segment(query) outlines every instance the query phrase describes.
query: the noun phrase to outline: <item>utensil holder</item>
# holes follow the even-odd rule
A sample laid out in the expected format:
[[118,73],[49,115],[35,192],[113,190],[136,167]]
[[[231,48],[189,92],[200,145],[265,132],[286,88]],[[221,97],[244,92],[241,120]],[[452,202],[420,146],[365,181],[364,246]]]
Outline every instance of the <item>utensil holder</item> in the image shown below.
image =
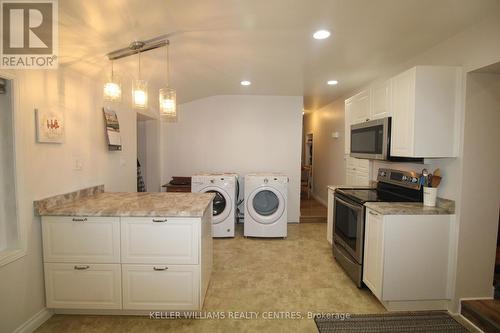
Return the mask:
[[424,187],[423,190],[423,205],[426,206],[432,207],[436,206],[437,192],[437,188],[435,187]]

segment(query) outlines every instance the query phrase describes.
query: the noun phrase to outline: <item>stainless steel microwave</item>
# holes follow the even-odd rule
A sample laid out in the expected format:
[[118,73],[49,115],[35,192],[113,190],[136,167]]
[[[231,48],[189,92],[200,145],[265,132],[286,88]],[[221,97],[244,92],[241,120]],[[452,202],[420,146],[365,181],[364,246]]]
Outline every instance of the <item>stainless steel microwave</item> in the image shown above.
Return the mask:
[[391,122],[391,117],[369,121],[359,124],[351,125],[350,142],[350,156],[360,158],[370,159],[387,160],[389,156],[390,150]]

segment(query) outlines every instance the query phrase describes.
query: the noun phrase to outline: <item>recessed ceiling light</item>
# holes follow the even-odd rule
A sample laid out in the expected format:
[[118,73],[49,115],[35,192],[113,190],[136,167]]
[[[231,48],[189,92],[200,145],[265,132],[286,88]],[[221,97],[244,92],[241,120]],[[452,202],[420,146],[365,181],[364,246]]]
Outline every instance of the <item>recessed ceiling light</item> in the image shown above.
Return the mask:
[[337,85],[338,83],[338,81],[336,80],[331,80],[327,81],[327,84],[330,85]]
[[319,40],[328,38],[330,36],[330,32],[327,30],[318,30],[313,34],[313,38],[317,39]]
[[243,86],[247,86],[251,85],[251,82],[247,80],[244,80],[239,83]]

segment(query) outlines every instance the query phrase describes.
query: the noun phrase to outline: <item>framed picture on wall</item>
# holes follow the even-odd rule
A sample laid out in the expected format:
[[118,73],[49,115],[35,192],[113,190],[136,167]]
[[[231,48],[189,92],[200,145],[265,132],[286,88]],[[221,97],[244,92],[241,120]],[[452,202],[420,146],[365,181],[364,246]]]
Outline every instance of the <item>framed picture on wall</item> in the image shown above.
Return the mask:
[[36,131],[37,142],[42,143],[64,143],[65,131],[64,114],[59,108],[53,107],[55,108],[49,108],[35,109],[35,113]]

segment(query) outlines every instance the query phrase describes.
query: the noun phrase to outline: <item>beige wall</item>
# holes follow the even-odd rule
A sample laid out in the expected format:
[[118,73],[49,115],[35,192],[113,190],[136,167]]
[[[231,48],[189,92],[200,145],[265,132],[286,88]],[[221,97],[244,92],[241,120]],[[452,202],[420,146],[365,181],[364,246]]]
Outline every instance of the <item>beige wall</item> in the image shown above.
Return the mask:
[[[214,96],[179,105],[179,121],[175,123],[163,123],[163,127],[164,181],[173,176],[190,176],[198,172],[235,172],[241,176],[254,172],[281,172],[287,174],[290,179],[288,186],[288,222],[299,222],[299,205],[302,120],[302,96],[234,96]],[[243,191],[243,178],[240,182]]]
[[[17,171],[19,179],[18,197],[19,217],[26,236],[27,255],[0,268],[0,332],[11,332],[45,308],[41,240],[40,219],[33,214],[33,201],[42,198],[98,184],[105,184],[107,191],[134,191],[136,182],[136,114],[123,106],[131,104],[126,93],[122,106],[116,107],[121,127],[123,148],[123,152],[108,152],[104,133],[104,124],[102,110],[101,86],[93,80],[67,70],[60,69],[56,71],[12,71],[8,73],[15,76],[20,86],[18,100],[19,106],[16,112],[16,127]],[[65,110],[66,138],[64,144],[39,144],[35,142],[34,108],[49,108],[56,104]],[[74,165],[76,158],[84,164],[81,171],[75,170]]]
[[470,73],[467,79],[467,96],[466,100],[463,154],[463,172],[461,178],[462,187],[461,210],[458,255],[456,293],[463,297],[490,297],[492,292],[500,202],[500,150],[498,146],[500,139],[499,125],[500,121],[500,74],[488,74]]
[[[344,100],[340,99],[322,108],[304,115],[304,134],[313,133],[313,196],[325,205],[327,205],[327,184],[341,184],[345,183],[345,171],[344,148],[345,137],[344,128]],[[339,132],[340,136],[336,139],[331,137],[333,132]]]
[[[459,240],[453,250],[461,255],[454,258],[452,263],[450,280],[452,284],[453,295],[449,310],[457,312],[459,299],[474,294],[481,296],[485,293],[475,286],[489,284],[491,277],[487,269],[476,273],[469,273],[475,266],[471,263],[480,256],[486,264],[492,260],[491,248],[493,247],[493,239],[485,239],[483,245],[472,255],[466,255],[462,249],[473,248],[477,243],[477,239],[467,236],[467,223],[462,216],[462,205],[467,203],[462,197],[468,189],[462,183],[463,175],[467,168],[462,157],[468,156],[463,154],[464,138],[464,110],[462,106],[458,126],[460,130],[457,138],[459,154],[458,158],[427,160],[428,168],[432,170],[438,167],[442,169],[445,178],[439,190],[440,196],[456,200],[457,210],[456,218],[455,233],[452,237]],[[376,81],[382,81],[415,65],[448,65],[461,66],[466,73],[500,61],[500,13],[493,13],[490,17],[428,50],[417,55],[413,58],[404,63],[395,65],[385,73],[381,73],[380,78]],[[316,137],[321,138],[325,142],[318,142],[315,137],[315,145],[326,148],[331,140],[326,133],[332,128],[340,128],[344,126],[343,117],[334,115],[343,107],[344,97],[318,110],[313,110],[311,119],[322,119],[323,121],[313,121],[308,120],[307,130],[317,133]],[[324,189],[329,184],[338,184],[344,182],[340,176],[345,167],[343,160],[323,154],[316,154],[314,172],[315,178],[315,193],[324,200]],[[381,166],[389,166],[397,168],[416,170],[421,170],[424,165],[418,164],[414,165],[397,163],[375,162],[372,170],[376,170]],[[486,231],[491,229],[490,222],[476,221],[476,226],[481,229],[484,222]],[[482,281],[469,284],[474,291],[468,290],[468,281],[472,278]],[[465,82],[466,75],[464,75],[462,104],[465,104]],[[351,96],[367,87],[359,87],[359,89],[349,94]],[[337,177],[329,176],[333,169]],[[482,121],[489,121],[482,117]],[[323,120],[330,123],[324,124]],[[317,112],[318,116],[312,116]]]

